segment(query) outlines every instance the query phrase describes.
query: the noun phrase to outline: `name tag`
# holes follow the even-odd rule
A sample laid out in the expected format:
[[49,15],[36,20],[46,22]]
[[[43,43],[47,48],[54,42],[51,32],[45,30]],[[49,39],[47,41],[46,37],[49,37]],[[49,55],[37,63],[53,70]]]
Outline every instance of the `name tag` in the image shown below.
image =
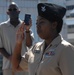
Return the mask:
[[34,53],[38,53],[39,55],[40,51],[41,50],[34,50]]

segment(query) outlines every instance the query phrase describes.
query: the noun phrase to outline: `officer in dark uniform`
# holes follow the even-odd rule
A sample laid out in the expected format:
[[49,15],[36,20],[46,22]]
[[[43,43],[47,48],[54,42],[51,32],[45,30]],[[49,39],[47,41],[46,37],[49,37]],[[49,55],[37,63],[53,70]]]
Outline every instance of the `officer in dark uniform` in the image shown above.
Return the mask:
[[[39,3],[37,9],[38,7],[38,11],[37,24],[36,22],[37,26],[37,32],[40,38],[44,40],[44,41],[36,43],[25,55],[26,56],[21,57],[20,55],[21,53],[21,49],[23,38],[24,37],[23,34],[23,30],[24,28],[22,23],[22,30],[19,31],[18,34],[21,35],[21,38],[17,37],[18,39],[16,43],[15,50],[14,48],[13,61],[13,66],[14,70],[28,70],[30,74],[31,75],[74,75],[74,46],[68,42],[64,40],[61,34],[60,33],[60,32],[62,28],[63,22],[63,18],[66,12],[66,9],[65,8],[55,4],[47,3]],[[21,32],[22,34],[19,33]],[[18,59],[19,58],[21,59]]]

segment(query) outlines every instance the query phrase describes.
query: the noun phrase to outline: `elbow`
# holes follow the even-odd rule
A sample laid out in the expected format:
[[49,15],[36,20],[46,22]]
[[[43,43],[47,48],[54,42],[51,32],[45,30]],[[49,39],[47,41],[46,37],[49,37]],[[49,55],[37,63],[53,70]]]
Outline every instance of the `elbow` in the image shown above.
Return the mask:
[[18,67],[14,67],[14,65],[12,68],[13,72],[18,72],[22,70],[23,69],[20,69],[18,65]]
[[12,62],[12,68],[13,72],[17,72],[22,71],[22,70],[19,65],[20,64],[16,62]]
[[13,72],[19,71],[18,70],[18,66],[16,66],[13,62],[12,64],[12,68]]
[[13,67],[12,68],[13,72],[17,72],[17,69]]
[[20,66],[19,65],[20,62],[16,57],[12,56],[12,68],[14,72],[17,71],[19,71]]

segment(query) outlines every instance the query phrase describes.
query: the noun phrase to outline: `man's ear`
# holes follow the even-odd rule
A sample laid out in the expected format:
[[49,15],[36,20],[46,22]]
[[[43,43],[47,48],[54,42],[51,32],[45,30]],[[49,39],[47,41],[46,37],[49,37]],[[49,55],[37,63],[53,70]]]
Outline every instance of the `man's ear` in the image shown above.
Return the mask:
[[56,29],[57,25],[58,25],[57,22],[53,22],[52,26],[53,24],[53,29]]
[[20,10],[18,10],[19,15],[20,14]]
[[5,12],[8,14],[6,15],[9,15],[9,11]]

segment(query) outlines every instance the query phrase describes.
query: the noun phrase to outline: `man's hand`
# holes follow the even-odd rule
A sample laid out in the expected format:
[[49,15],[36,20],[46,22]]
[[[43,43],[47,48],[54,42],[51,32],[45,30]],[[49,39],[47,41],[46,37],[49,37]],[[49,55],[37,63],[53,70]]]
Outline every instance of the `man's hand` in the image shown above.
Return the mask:
[[12,56],[9,56],[8,60],[11,62],[12,62]]

